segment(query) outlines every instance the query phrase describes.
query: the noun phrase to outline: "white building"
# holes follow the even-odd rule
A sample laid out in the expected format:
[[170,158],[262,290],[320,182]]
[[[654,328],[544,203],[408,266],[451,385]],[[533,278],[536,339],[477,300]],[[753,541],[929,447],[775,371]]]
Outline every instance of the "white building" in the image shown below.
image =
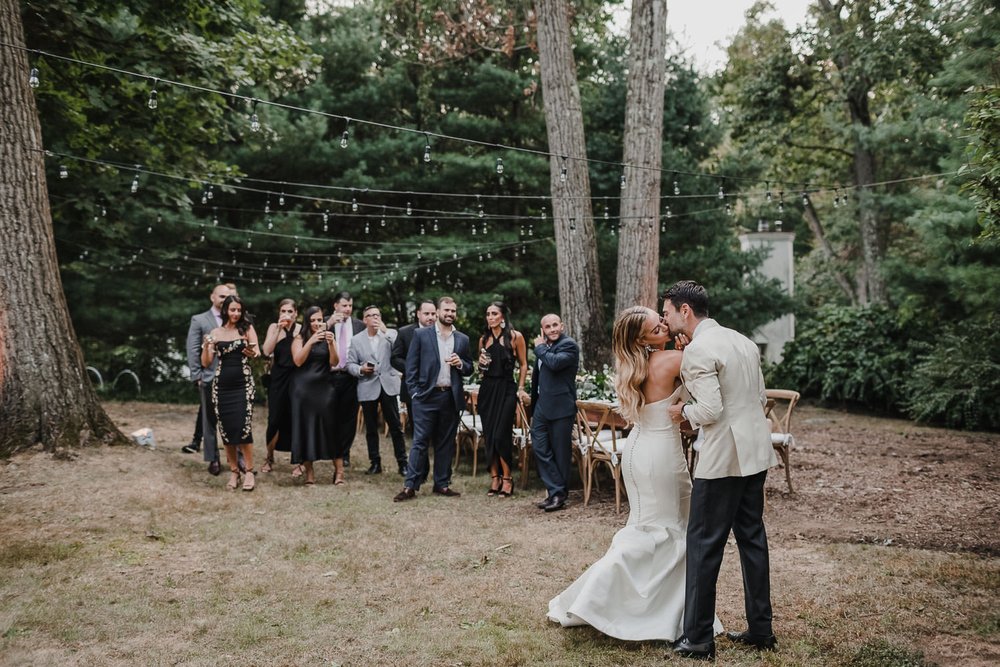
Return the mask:
[[[793,251],[794,233],[777,231],[761,231],[740,235],[741,248],[745,251],[760,248],[768,248],[770,252],[758,270],[765,277],[778,279],[790,296],[794,294],[794,262]],[[795,330],[794,314],[787,314],[764,325],[754,332],[752,337],[761,349],[762,358],[771,363],[781,362],[784,345],[794,338]],[[776,222],[773,226],[779,229],[781,222]],[[760,227],[767,228],[766,224]]]

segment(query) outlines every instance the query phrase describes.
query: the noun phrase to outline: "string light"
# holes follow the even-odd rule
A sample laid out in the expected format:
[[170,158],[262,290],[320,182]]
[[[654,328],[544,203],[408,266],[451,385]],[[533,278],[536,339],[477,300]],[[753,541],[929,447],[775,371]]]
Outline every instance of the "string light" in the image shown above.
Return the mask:
[[406,215],[408,216],[412,215],[413,210],[412,207],[411,202],[407,201],[406,211]]
[[250,119],[250,128],[252,132],[259,132],[261,128],[261,124],[258,116],[256,111],[258,102],[258,100],[253,98]]
[[61,164],[59,167],[59,178],[64,179],[68,178],[69,174],[68,169],[65,165]]
[[567,169],[566,160],[567,160],[566,156],[561,156],[562,163],[560,175],[560,183],[566,183],[567,179],[568,170]]
[[349,124],[351,120],[350,118],[345,118],[345,129],[343,130],[340,145],[341,149],[346,149],[349,144]]
[[766,192],[765,197],[768,204],[772,204],[772,196],[770,188],[770,183],[766,181]]
[[667,205],[665,211],[665,215],[667,219],[671,219],[672,218],[672,214],[671,209],[669,205]]
[[384,228],[385,227],[387,226],[386,219],[386,206],[384,205],[383,204],[382,211],[380,222],[380,226]]
[[141,169],[141,165],[136,165],[136,173],[135,173],[131,184],[130,191],[133,194],[137,193],[139,186],[139,175],[138,170]]
[[680,195],[680,190],[678,181],[676,177],[676,172],[675,175],[673,182],[673,194],[676,196]]
[[358,212],[359,208],[359,206],[356,197],[352,197],[352,201],[351,208],[352,212]]
[[496,157],[496,173],[501,176],[504,172],[504,166],[503,161],[501,157]]
[[154,81],[147,103],[147,107],[152,110],[156,110],[158,106],[157,95],[157,85],[158,79]]
[[809,205],[809,201],[808,196],[806,191],[802,191],[801,195],[802,199],[802,203],[803,207],[808,207]]
[[431,160],[431,150],[429,134],[425,134],[425,144],[423,156],[423,161],[428,164]]
[[326,232],[328,231],[329,210],[325,210],[322,217],[323,227],[323,231]]
[[32,67],[29,73],[28,84],[32,89],[36,89],[39,87],[40,83],[39,73],[37,68]]
[[625,171],[623,171],[620,178],[620,188],[624,189],[626,185],[626,176],[624,172]]
[[725,194],[723,186],[721,182],[720,183],[718,191],[717,196],[717,197],[720,201],[721,200],[725,199]]
[[778,197],[778,212],[783,214],[784,207],[783,194],[783,190],[779,190]]

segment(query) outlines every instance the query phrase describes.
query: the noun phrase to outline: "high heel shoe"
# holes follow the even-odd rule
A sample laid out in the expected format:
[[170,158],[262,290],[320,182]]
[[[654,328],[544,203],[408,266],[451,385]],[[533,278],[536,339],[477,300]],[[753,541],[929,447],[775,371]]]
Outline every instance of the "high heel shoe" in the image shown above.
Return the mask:
[[261,472],[265,473],[269,473],[273,471],[273,467],[275,462],[273,456],[268,456],[265,460],[265,462],[262,467]]
[[[490,497],[496,496],[499,492],[501,487],[500,483],[494,486],[494,482],[491,481],[491,484],[486,495]],[[491,480],[500,480],[501,478],[496,475],[491,475]]]
[[[502,482],[501,487],[497,494],[500,497],[508,497],[513,496],[513,487],[512,483],[513,479],[511,475],[511,477],[501,477]],[[506,491],[504,487],[508,487]]]
[[240,483],[240,473],[237,471],[231,471],[230,478],[226,486],[229,491],[235,491],[238,487]]
[[242,488],[243,491],[253,491],[255,487],[255,471],[253,469],[246,471],[244,478],[244,482]]

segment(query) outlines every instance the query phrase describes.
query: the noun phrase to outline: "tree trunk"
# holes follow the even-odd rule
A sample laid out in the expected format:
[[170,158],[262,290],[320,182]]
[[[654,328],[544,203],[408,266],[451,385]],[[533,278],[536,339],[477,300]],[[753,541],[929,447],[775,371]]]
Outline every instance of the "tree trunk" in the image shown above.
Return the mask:
[[[74,333],[60,279],[47,194],[41,131],[32,90],[28,86],[29,63],[25,52],[5,47],[0,73],[0,157],[0,261],[0,457],[40,443],[49,451],[98,443],[127,442],[101,408],[85,369],[82,354]],[[19,46],[25,45],[18,1],[0,0],[0,41]]]
[[597,259],[596,239],[591,209],[588,165],[585,160],[586,149],[582,111],[574,58],[568,4],[566,0],[536,0],[539,59],[549,152],[556,155],[550,162],[550,176],[562,316],[567,330],[580,344],[583,362],[589,368],[595,368],[610,360],[610,351],[605,330],[604,304]]
[[632,7],[629,47],[627,93],[625,115],[623,162],[640,168],[626,170],[621,202],[616,305],[617,311],[635,304],[657,309],[657,298],[659,247],[659,204],[661,180],[666,28],[666,0],[633,0]]

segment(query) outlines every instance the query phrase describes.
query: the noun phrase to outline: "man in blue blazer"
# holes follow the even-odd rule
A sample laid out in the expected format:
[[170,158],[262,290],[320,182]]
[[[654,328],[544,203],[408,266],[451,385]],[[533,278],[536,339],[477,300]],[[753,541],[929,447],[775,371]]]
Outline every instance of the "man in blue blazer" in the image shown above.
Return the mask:
[[572,457],[572,432],[576,411],[576,376],[579,365],[579,345],[566,335],[559,315],[549,314],[541,319],[541,334],[534,340],[536,361],[532,376],[532,412],[531,439],[540,477],[548,491],[548,497],[536,506],[549,512],[565,509]]
[[464,407],[462,377],[471,375],[473,367],[468,336],[453,327],[458,307],[451,297],[444,296],[437,300],[437,321],[434,326],[415,330],[407,355],[405,380],[412,400],[414,433],[403,490],[393,498],[396,503],[414,498],[422,480],[426,478],[427,451],[429,444],[434,446],[433,493],[450,497],[461,495],[450,487],[456,435],[460,412]]

